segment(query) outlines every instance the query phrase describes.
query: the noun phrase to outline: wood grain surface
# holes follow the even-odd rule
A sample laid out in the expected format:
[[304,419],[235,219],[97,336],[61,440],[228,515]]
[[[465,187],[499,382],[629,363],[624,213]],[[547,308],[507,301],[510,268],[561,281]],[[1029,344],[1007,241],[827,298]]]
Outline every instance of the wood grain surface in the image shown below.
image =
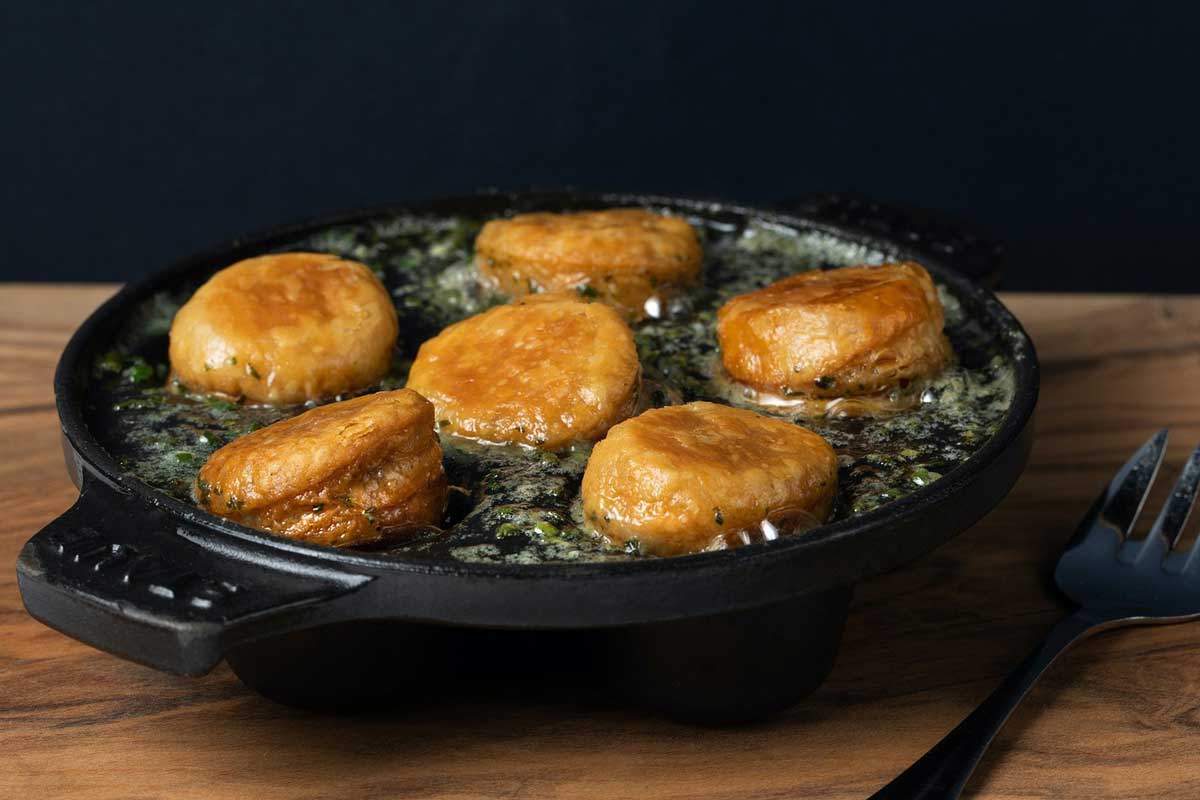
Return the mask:
[[[1167,470],[1174,471],[1200,436],[1200,298],[1008,295],[1007,301],[1029,329],[1041,353],[1044,379],[1032,462],[1013,493],[982,523],[915,565],[862,585],[857,592],[838,663],[826,684],[809,700],[772,722],[732,729],[696,729],[633,710],[582,708],[515,697],[455,702],[431,708],[340,716],[292,711],[248,692],[224,666],[202,679],[174,678],[87,648],[36,623],[22,609],[12,566],[22,542],[75,499],[62,466],[51,387],[52,368],[69,333],[112,288],[0,286],[0,638],[0,798],[183,798],[483,797],[488,798],[863,798],[926,750],[988,693],[1064,612],[1048,581],[1052,565],[1070,529],[1115,467],[1156,428],[1173,427]],[[1115,631],[1086,642],[1055,666],[1002,733],[966,794],[978,798],[1200,798],[1200,624]]]

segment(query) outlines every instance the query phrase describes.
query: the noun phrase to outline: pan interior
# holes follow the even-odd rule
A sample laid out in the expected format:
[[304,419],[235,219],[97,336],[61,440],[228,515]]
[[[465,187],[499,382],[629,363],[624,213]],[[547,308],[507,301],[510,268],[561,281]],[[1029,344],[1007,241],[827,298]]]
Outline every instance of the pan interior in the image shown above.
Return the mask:
[[[910,411],[882,418],[793,419],[827,437],[839,455],[839,494],[833,518],[838,521],[873,510],[934,482],[971,456],[995,434],[1013,402],[1016,380],[1010,345],[973,300],[938,280],[957,361],[922,391],[921,403]],[[190,502],[190,486],[202,462],[216,449],[237,436],[305,410],[305,406],[267,407],[199,396],[166,384],[167,333],[175,311],[209,275],[237,259],[231,258],[196,269],[139,302],[121,322],[116,337],[95,347],[85,411],[89,426],[122,471],[179,500]],[[445,437],[446,466],[454,491],[446,530],[429,531],[371,548],[376,555],[458,562],[533,563],[645,559],[636,549],[617,549],[583,531],[577,491],[589,448],[580,446],[556,455],[518,448],[456,444]],[[747,404],[718,377],[715,312],[731,296],[758,288],[796,271],[889,260],[896,254],[826,230],[789,224],[769,215],[742,215],[685,207],[660,209],[684,214],[700,230],[706,252],[702,283],[674,300],[663,319],[640,322],[634,330],[653,405],[701,399]],[[380,275],[395,301],[402,333],[391,373],[372,390],[401,387],[418,345],[448,324],[505,300],[478,280],[472,261],[472,239],[489,215],[477,213],[385,213],[303,230],[264,245],[260,251],[313,250],[334,253],[366,263]]]

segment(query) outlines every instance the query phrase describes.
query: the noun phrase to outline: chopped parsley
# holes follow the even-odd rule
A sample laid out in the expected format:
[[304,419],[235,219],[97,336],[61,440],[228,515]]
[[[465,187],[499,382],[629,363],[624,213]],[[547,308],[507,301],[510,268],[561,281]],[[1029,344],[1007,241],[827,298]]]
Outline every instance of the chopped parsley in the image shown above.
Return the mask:
[[131,383],[144,383],[149,381],[155,377],[155,369],[143,359],[136,357],[122,373]]
[[519,524],[510,522],[504,522],[496,529],[496,537],[501,539],[520,535],[524,532]]
[[941,478],[941,474],[927,469],[923,467],[919,467],[912,472],[912,482],[919,486],[926,486]]
[[96,366],[98,371],[104,373],[118,374],[124,369],[124,361],[120,352],[116,350],[109,350],[101,359],[97,361]]

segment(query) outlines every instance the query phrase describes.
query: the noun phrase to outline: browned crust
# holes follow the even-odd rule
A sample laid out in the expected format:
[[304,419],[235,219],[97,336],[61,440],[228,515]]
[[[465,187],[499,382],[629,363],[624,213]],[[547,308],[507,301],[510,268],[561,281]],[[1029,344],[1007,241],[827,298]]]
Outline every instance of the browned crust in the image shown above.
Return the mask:
[[408,386],[429,399],[436,408],[441,433],[494,443],[517,443],[549,450],[558,450],[576,441],[591,441],[603,436],[610,426],[632,414],[639,396],[641,372],[632,333],[616,311],[604,304],[583,302],[574,292],[530,297],[512,304],[496,307],[450,326],[421,346],[409,374]]
[[584,290],[617,307],[628,318],[642,317],[646,300],[670,287],[693,282],[699,274],[703,254],[696,231],[682,218],[629,208],[564,214],[534,213],[488,222],[477,237],[475,247],[477,268],[504,292],[517,297],[540,291]]
[[397,314],[385,288],[366,265],[321,253],[283,253],[248,259],[220,271],[201,287],[177,313],[170,332],[170,359],[173,375],[192,390],[242,396],[254,402],[291,403],[328,398],[368,386],[387,373],[398,332]]
[[757,529],[764,519],[783,525],[800,517],[822,522],[830,514],[837,483],[837,459],[830,445],[817,434],[788,422],[718,404],[698,402],[648,411],[611,429],[607,437],[594,448],[582,481],[583,509],[587,523],[617,543],[637,540],[643,553],[673,555],[703,550],[726,541],[728,533]]
[[326,544],[344,544],[378,537],[382,533],[408,527],[439,524],[447,495],[441,448],[435,432],[432,406],[415,392],[397,389],[319,407],[241,437],[215,452],[201,468],[193,491],[199,505],[212,512],[250,526],[299,539]]
[[878,266],[859,266],[797,274],[754,292],[735,297],[719,310],[717,331],[723,366],[734,379],[761,392],[829,398],[873,394],[939,373],[953,354],[943,331],[944,315],[937,291],[928,273],[917,263],[905,262]]

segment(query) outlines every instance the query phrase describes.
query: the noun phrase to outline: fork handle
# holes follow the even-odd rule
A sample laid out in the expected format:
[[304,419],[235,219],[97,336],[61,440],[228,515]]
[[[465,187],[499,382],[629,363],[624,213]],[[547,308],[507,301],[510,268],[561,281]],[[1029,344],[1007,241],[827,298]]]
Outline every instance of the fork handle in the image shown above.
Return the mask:
[[870,800],[951,800],[957,798],[991,742],[1008,718],[1045,670],[1070,646],[1094,632],[1111,624],[1111,619],[1080,609],[1057,624],[1038,647],[976,709],[920,759],[871,797]]

